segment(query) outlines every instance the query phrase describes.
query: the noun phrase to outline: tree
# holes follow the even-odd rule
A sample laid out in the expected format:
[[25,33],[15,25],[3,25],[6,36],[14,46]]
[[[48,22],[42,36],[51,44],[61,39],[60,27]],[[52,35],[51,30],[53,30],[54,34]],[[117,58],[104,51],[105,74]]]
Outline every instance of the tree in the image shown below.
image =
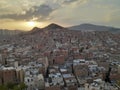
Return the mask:
[[24,90],[28,87],[24,84],[26,83],[20,83],[19,88],[20,86],[20,90]]
[[23,83],[17,84],[10,83],[5,84],[7,85],[0,85],[0,90],[24,90],[28,87]]
[[79,53],[83,52],[84,48],[85,47],[81,47],[79,50]]
[[0,85],[0,90],[8,90],[7,86],[3,85]]
[[20,88],[18,86],[14,86],[13,90],[20,90]]
[[120,86],[120,80],[118,81],[117,82],[118,86]]
[[12,83],[7,83],[7,85],[6,85],[8,89],[14,90],[13,89],[16,84]]

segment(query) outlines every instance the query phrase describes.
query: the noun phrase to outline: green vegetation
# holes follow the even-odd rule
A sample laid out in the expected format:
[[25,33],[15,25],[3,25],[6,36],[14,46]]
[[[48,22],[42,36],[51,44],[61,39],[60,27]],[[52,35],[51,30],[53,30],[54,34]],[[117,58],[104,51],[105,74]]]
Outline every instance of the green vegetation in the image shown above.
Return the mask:
[[120,80],[118,81],[117,82],[118,86],[120,86]]
[[0,85],[0,90],[8,90],[8,88],[4,85]]
[[23,83],[17,84],[9,83],[5,85],[0,85],[0,90],[24,90],[28,87]]

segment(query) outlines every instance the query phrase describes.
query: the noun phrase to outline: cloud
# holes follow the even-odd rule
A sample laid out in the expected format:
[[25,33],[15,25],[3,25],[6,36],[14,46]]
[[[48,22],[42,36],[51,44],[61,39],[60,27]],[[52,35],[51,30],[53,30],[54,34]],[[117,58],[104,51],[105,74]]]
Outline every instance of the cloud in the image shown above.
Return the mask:
[[47,0],[15,0],[14,2],[12,1],[11,3],[11,0],[1,0],[0,3],[1,8],[0,9],[0,19],[6,19],[21,20],[31,20],[31,19],[44,21],[45,20],[49,20],[54,17],[50,16],[50,14],[54,11],[56,11],[62,8],[67,8],[65,7],[69,5],[74,6],[70,4],[77,2],[76,3],[75,5],[80,2],[80,3],[84,1],[87,1],[85,0],[51,0],[53,1]]
[[78,0],[64,0],[63,2],[64,4],[68,4],[73,2],[80,1]]
[[120,5],[120,0],[0,0],[0,21],[4,19],[10,19],[15,21],[32,20],[43,22],[54,22],[59,23],[59,22],[63,24],[64,23],[68,25],[73,25],[83,23],[87,23],[85,22],[91,23],[104,24],[109,25],[107,24],[114,25],[120,26],[119,24],[120,22],[120,11],[119,13]]
[[29,20],[35,18],[37,18],[43,20],[47,18],[51,12],[55,10],[56,9],[52,9],[50,6],[43,4],[39,6],[35,6],[31,8],[31,9],[27,11],[23,11],[22,13],[18,15],[19,14],[9,14],[0,16],[0,18],[5,18],[17,20]]

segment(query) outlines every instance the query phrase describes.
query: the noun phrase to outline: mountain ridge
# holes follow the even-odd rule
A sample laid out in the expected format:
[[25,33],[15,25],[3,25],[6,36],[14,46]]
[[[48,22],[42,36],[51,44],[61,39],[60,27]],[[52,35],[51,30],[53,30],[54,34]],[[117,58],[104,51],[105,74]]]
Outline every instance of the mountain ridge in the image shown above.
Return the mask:
[[[117,28],[109,26],[96,25],[87,23],[82,24],[69,27],[67,27],[67,28],[54,23],[52,23],[47,26],[43,28],[35,27],[29,31],[25,31],[25,33],[32,34],[40,32],[44,30],[52,30],[61,29],[62,30],[63,29],[70,30],[85,31],[109,31],[113,33],[120,33],[120,28]],[[15,35],[20,33],[24,33],[24,31],[20,30],[12,30],[4,29],[0,29],[0,35]]]
[[120,32],[120,28],[117,28],[109,26],[97,25],[86,23],[84,24],[82,24],[74,26],[68,27],[68,28],[72,30],[76,30],[89,31],[105,31],[116,32]]
[[52,23],[47,26],[42,29],[63,29],[65,28],[57,24],[53,23]]

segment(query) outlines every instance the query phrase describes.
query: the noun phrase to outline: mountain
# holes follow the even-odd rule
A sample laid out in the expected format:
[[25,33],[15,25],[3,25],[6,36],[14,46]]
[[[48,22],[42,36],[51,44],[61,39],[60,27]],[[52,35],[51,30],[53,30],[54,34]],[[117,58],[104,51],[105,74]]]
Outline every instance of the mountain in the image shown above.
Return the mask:
[[57,24],[53,23],[52,23],[50,24],[44,28],[42,29],[63,29],[65,28]]
[[28,32],[31,34],[36,33],[40,31],[41,29],[42,28],[35,27],[30,31]]
[[120,32],[120,28],[117,28],[105,26],[96,25],[90,24],[82,24],[80,25],[73,26],[68,28],[72,30],[77,30],[90,31],[110,31],[114,33],[119,32]]
[[[49,32],[53,31],[64,30],[65,28],[59,25],[52,23],[47,26],[43,28],[35,27],[29,31],[24,32],[19,34],[19,36],[26,36],[24,35],[29,36],[29,35],[32,36],[30,35],[34,36],[38,36],[43,33],[46,32],[46,33]],[[67,29],[67,28],[66,27],[66,29]]]

